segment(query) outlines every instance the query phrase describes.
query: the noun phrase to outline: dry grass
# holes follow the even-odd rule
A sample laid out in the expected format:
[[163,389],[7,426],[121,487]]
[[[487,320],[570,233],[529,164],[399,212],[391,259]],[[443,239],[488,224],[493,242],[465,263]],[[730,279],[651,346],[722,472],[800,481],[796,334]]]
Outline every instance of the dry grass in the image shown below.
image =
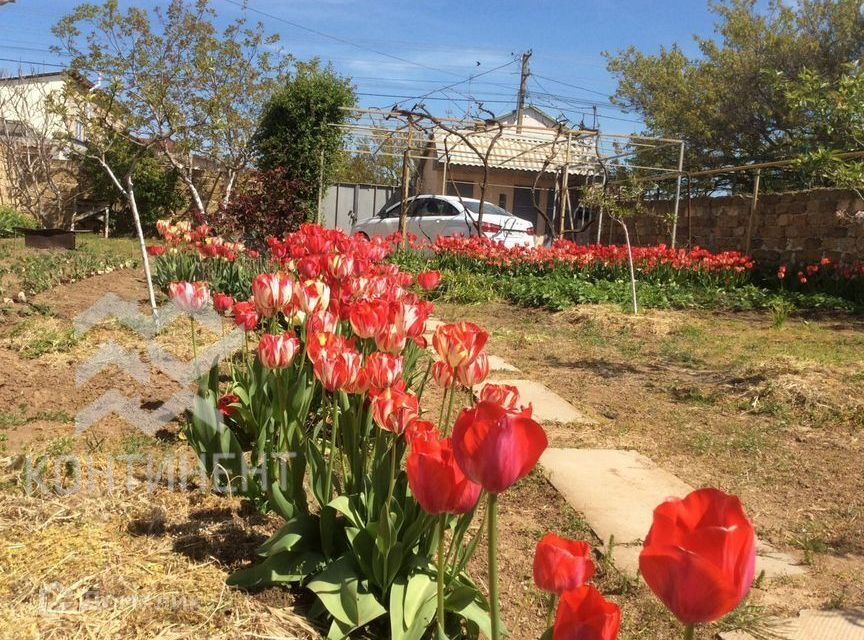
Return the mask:
[[[6,459],[2,474],[3,498],[0,508],[3,541],[0,550],[0,637],[11,640],[59,638],[179,639],[184,638],[318,638],[315,629],[290,607],[268,605],[267,600],[225,587],[226,573],[272,530],[273,523],[260,516],[241,515],[240,501],[195,490],[173,490],[159,484],[149,491],[146,484],[128,485],[124,466],[115,460],[115,486],[110,488],[106,479],[110,455],[102,453],[91,456],[93,468],[83,474],[82,491],[59,496],[51,485],[47,494],[28,495],[20,458]],[[133,469],[132,477],[142,477],[143,465]],[[71,476],[64,479],[64,491],[72,488]],[[49,463],[49,473],[64,467]]]

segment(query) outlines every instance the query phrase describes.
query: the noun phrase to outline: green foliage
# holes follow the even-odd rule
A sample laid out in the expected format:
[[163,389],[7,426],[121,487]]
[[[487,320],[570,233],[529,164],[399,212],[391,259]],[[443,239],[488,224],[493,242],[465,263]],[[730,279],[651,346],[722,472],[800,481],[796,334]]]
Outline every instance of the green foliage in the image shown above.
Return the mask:
[[[833,81],[824,75],[806,68],[798,77],[787,84],[787,96],[791,104],[808,124],[804,131],[810,150],[802,154],[799,160],[799,166],[803,171],[828,184],[856,190],[860,193],[864,185],[864,163],[860,160],[848,160],[841,157],[837,149],[858,150],[864,146],[864,74],[859,63],[848,65],[839,80]],[[842,145],[832,149],[827,142],[841,139]]]
[[60,284],[79,280],[109,269],[136,267],[140,261],[137,244],[127,239],[79,238],[80,247],[72,251],[43,251],[28,253],[0,263],[0,276],[6,285],[7,278],[14,280],[17,287],[29,294],[39,293]]
[[278,90],[266,104],[254,139],[254,143],[260,168],[267,170],[283,168],[287,180],[296,180],[313,186],[316,193],[322,167],[321,154],[324,154],[323,168],[325,185],[332,181],[343,138],[343,131],[335,125],[347,121],[346,107],[352,107],[357,103],[353,88],[348,80],[338,75],[329,67],[322,67],[317,60],[307,63],[298,63],[282,89]]
[[401,149],[393,140],[383,134],[374,134],[361,139],[356,143],[357,153],[345,151],[341,153],[334,178],[336,182],[393,185],[397,185],[401,179]]
[[151,262],[154,285],[165,292],[171,282],[184,281],[190,282],[205,281],[209,283],[213,291],[228,294],[238,300],[248,299],[251,295],[251,282],[255,275],[266,271],[266,264],[259,258],[253,259],[244,254],[233,261],[217,259],[203,260],[196,254],[181,252],[167,252]]
[[[144,233],[149,234],[155,233],[155,224],[158,219],[170,217],[173,213],[186,205],[178,172],[161,159],[151,150],[142,152],[139,146],[118,135],[106,151],[105,159],[116,175],[124,176],[131,170],[135,188],[135,197]],[[118,212],[113,215],[112,224],[118,233],[134,233],[134,225],[126,198],[117,188],[102,166],[93,158],[85,157],[82,162],[83,181],[88,187],[93,199],[107,203]]]
[[21,235],[15,228],[35,228],[38,226],[35,220],[30,216],[20,212],[11,207],[0,205],[0,238],[9,238]]
[[[795,156],[822,146],[835,149],[848,149],[848,141],[840,131],[814,130],[811,120],[790,104],[785,81],[797,77],[807,67],[831,83],[843,77],[845,64],[864,55],[864,41],[861,37],[860,1],[856,0],[813,0],[793,4],[772,0],[766,9],[754,0],[725,0],[709,5],[717,16],[716,39],[695,38],[700,52],[689,58],[677,43],[652,56],[632,48],[608,55],[608,68],[620,81],[614,101],[641,114],[646,120],[646,134],[686,139],[686,166],[697,169],[772,160]],[[640,152],[638,164],[673,167],[677,161],[677,148],[669,148]],[[809,177],[786,172],[781,179],[763,175],[763,190],[809,186]],[[749,188],[748,177],[721,176],[704,187]]]

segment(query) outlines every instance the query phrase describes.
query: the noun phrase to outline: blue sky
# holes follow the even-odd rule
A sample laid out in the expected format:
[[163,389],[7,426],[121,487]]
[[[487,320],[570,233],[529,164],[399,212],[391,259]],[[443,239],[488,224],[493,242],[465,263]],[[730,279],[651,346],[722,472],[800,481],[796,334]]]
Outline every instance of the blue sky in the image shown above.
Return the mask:
[[[617,82],[606,70],[602,52],[634,45],[644,51],[653,51],[677,41],[689,52],[697,51],[692,34],[711,35],[715,21],[704,0],[527,0],[476,0],[470,3],[451,0],[250,0],[251,11],[250,16],[263,22],[268,30],[280,34],[284,49],[300,58],[318,57],[331,61],[338,71],[353,78],[363,106],[388,107],[400,99],[389,96],[420,96],[437,88],[504,65],[501,69],[449,90],[432,94],[426,104],[440,115],[460,115],[468,96],[478,96],[497,114],[513,109],[519,78],[519,63],[506,64],[527,49],[533,49],[529,100],[555,115],[562,111],[577,124],[582,116],[588,125],[592,124],[591,103],[597,103],[601,129],[614,133],[639,131],[638,116],[618,111],[607,102]],[[71,0],[21,0],[0,7],[0,59],[0,69],[8,73],[16,71],[21,60],[28,71],[32,62],[63,64],[47,50],[53,41],[49,27],[78,3]],[[211,0],[221,19],[230,20],[241,12],[235,0]],[[155,2],[120,0],[122,5],[154,6]]]

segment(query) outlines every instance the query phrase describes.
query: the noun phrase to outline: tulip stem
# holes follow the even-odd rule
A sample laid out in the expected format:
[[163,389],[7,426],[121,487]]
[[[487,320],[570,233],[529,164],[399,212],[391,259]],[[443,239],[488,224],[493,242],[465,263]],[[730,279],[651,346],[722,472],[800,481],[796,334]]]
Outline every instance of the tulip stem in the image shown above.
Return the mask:
[[190,324],[192,341],[193,357],[194,366],[196,377],[196,383],[198,378],[200,378],[200,373],[197,356],[197,345],[194,316],[190,315]]
[[334,465],[336,453],[336,438],[338,427],[338,402],[334,393],[332,400],[332,419],[330,445],[330,457],[328,462],[325,491],[324,492],[324,497],[328,504],[331,499]]
[[497,533],[497,495],[491,492],[488,496],[488,559],[489,587],[491,614],[491,640],[500,640],[501,636],[500,627],[500,604],[498,594],[498,570],[497,547],[498,538]]
[[445,435],[449,435],[450,431],[451,420],[451,416],[454,404],[454,401],[456,393],[456,385],[455,380],[451,385],[449,398],[446,416],[443,426],[443,431]]
[[445,387],[441,402],[438,422],[439,428],[444,429],[444,425],[443,421],[444,415],[447,399],[447,395],[450,390],[450,386]]
[[445,638],[444,584],[445,576],[446,559],[445,554],[445,534],[447,522],[447,515],[442,513],[439,517],[438,563],[437,580],[437,614],[439,638]]
[[688,625],[685,629],[684,640],[694,640],[695,636],[695,625]]
[[552,593],[549,597],[549,602],[547,616],[547,629],[553,626],[555,619],[555,610],[557,599],[556,594]]

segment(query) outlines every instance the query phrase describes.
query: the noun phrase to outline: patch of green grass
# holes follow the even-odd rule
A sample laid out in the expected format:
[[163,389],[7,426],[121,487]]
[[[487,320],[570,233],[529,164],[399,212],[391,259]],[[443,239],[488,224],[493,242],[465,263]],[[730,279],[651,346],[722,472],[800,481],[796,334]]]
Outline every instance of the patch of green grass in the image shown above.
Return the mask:
[[728,446],[733,449],[748,454],[755,454],[764,449],[766,437],[764,433],[755,429],[749,428],[734,432],[729,440]]
[[127,455],[134,455],[152,447],[155,444],[153,439],[139,432],[132,432],[124,435],[121,440],[120,447],[121,451]]
[[691,366],[695,366],[703,364],[702,360],[693,351],[692,347],[686,344],[683,344],[674,338],[665,338],[660,343],[660,353],[663,358],[681,364]]
[[17,411],[0,411],[0,429],[6,429],[23,425],[27,423],[27,419],[24,415]]
[[11,344],[25,359],[34,359],[49,353],[68,352],[78,343],[79,339],[73,328],[60,327],[58,323],[36,321],[36,319],[28,319],[18,324],[11,334]]
[[707,432],[697,430],[692,432],[688,440],[689,447],[698,455],[706,455],[712,452],[715,447],[715,440],[713,435]]
[[74,442],[72,437],[68,436],[64,436],[59,438],[49,441],[43,450],[43,454],[52,457],[58,457],[70,454],[74,449]]

